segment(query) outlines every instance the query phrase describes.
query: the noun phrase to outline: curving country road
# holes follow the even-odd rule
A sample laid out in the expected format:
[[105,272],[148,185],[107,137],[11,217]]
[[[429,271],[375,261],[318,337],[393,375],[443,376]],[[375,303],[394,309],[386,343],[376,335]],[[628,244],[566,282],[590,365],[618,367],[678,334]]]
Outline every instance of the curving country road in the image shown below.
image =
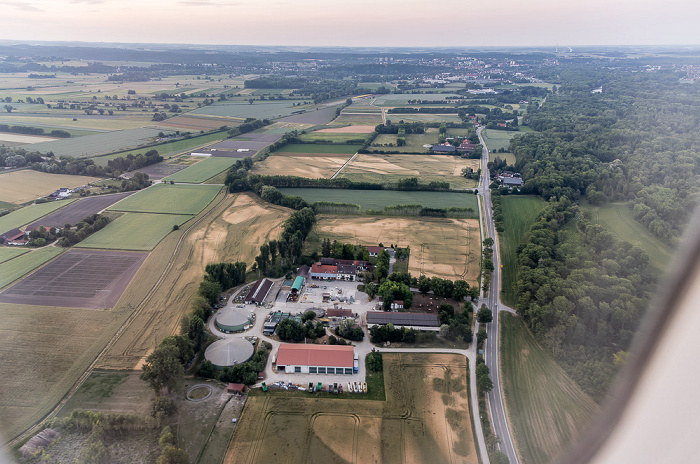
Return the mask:
[[505,414],[501,388],[498,352],[499,344],[499,335],[498,324],[499,312],[505,311],[510,312],[515,312],[499,302],[500,286],[500,266],[499,245],[494,224],[489,185],[490,181],[488,166],[488,149],[482,137],[483,127],[479,127],[476,132],[483,147],[482,162],[482,174],[479,187],[479,193],[482,198],[485,213],[483,219],[486,226],[486,236],[494,240],[492,260],[495,268],[491,278],[490,290],[487,297],[481,300],[493,311],[493,322],[486,324],[488,336],[485,342],[484,353],[486,364],[489,368],[494,387],[487,396],[494,432],[500,439],[498,448],[507,455],[511,464],[519,463],[514,447]]

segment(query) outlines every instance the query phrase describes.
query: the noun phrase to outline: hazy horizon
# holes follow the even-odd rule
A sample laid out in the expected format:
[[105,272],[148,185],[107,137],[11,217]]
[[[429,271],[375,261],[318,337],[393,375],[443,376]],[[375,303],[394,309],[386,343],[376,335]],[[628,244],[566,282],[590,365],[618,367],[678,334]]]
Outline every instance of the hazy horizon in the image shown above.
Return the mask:
[[592,0],[575,4],[564,4],[550,0],[536,0],[526,4],[512,0],[504,0],[491,7],[470,5],[462,0],[446,0],[436,3],[413,0],[377,2],[362,0],[340,5],[318,0],[300,0],[296,2],[242,0],[222,1],[200,0],[153,0],[146,3],[133,0],[0,0],[4,8],[0,39],[15,41],[48,41],[214,45],[363,47],[478,47],[651,46],[684,46],[700,44],[695,22],[700,13],[700,2],[681,0],[663,3],[649,0]]

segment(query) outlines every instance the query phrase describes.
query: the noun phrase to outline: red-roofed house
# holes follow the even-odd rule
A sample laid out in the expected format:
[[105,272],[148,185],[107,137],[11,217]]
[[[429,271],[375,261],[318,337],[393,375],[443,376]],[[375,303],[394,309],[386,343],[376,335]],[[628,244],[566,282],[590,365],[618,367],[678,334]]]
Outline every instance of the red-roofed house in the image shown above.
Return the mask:
[[276,364],[278,372],[284,369],[284,373],[335,374],[347,375],[353,374],[354,358],[354,347],[345,345],[319,345],[297,344],[281,344],[278,350]]
[[227,387],[227,392],[233,394],[241,395],[243,392],[245,388],[245,384],[235,383],[229,383]]
[[310,273],[311,278],[321,279],[328,280],[335,280],[337,277],[337,266],[333,265],[328,265],[317,263],[312,265]]

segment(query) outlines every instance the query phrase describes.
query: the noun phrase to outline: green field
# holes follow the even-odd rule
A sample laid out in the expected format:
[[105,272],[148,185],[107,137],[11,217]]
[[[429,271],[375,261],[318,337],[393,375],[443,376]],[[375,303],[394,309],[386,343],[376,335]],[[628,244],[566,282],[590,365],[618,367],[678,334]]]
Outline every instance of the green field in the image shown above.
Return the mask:
[[[508,131],[489,129],[482,130],[482,135],[485,143],[488,148],[489,152],[503,148],[508,150],[511,139],[520,133],[516,131]],[[501,153],[496,155],[502,155]]]
[[0,233],[6,232],[12,229],[26,225],[60,208],[69,204],[75,200],[70,199],[68,200],[64,200],[49,202],[41,204],[33,204],[12,212],[4,216],[0,217]]
[[135,155],[144,153],[149,150],[153,149],[157,150],[160,155],[166,157],[175,154],[191,150],[216,141],[224,140],[227,136],[227,132],[223,131],[174,141],[145,148],[116,153],[111,155],[103,156],[94,158],[95,164],[106,166],[109,160],[119,157],[125,157],[131,154]]
[[15,205],[14,204],[2,201],[0,201],[0,209],[9,209],[15,207]]
[[309,142],[314,142],[319,140],[326,141],[331,141],[334,143],[343,144],[349,141],[366,140],[370,134],[352,133],[332,133],[311,132],[298,136],[302,141]]
[[620,239],[625,241],[644,250],[649,255],[650,263],[660,271],[664,271],[667,267],[675,250],[651,234],[645,227],[634,219],[630,210],[626,205],[618,203],[614,203],[598,207],[587,207],[586,210],[590,212],[592,217],[592,222],[600,224]]
[[381,134],[375,139],[370,148],[373,151],[395,151],[403,153],[427,153],[431,150],[428,148],[424,148],[423,145],[430,144],[438,144],[438,132],[430,132],[432,133],[416,134],[409,134],[405,136],[406,145],[400,147],[396,145],[397,135],[391,134]]
[[445,101],[447,97],[458,95],[455,93],[424,93],[420,95],[412,94],[387,94],[378,96],[372,105],[381,106],[407,106],[409,100]]
[[135,129],[119,130],[101,133],[75,138],[64,139],[48,142],[37,143],[32,145],[32,150],[44,153],[51,151],[57,156],[71,156],[77,158],[89,157],[102,154],[110,153],[116,151],[135,148],[152,143],[158,136],[159,132],[173,133],[173,131],[161,130],[143,127]]
[[437,208],[459,207],[464,208],[470,207],[476,210],[477,206],[476,196],[470,193],[434,192],[406,191],[374,190],[357,190],[314,188],[279,188],[286,195],[299,195],[310,204],[319,201],[359,204],[363,210],[372,209],[382,209],[386,206],[405,205],[420,205],[424,207]]
[[520,318],[501,312],[501,368],[505,398],[511,429],[521,460],[524,464],[543,463],[551,462],[555,458],[580,436],[581,432],[588,426],[599,409],[598,405],[577,386],[555,362],[549,353],[541,348]]
[[401,114],[388,114],[387,112],[386,117],[387,121],[391,121],[393,123],[399,123],[400,121],[409,122],[422,122],[429,123],[442,122],[461,123],[462,121],[460,117],[456,114],[437,114],[423,113]]
[[46,247],[37,249],[0,264],[0,288],[4,287],[32,271],[41,265],[62,253],[65,249],[57,247]]
[[236,158],[218,157],[209,157],[195,164],[164,179],[165,181],[169,181],[189,183],[201,183],[228,169],[236,162]]
[[262,101],[257,100],[251,105],[248,101],[230,102],[219,102],[213,105],[206,106],[195,110],[191,112],[192,114],[217,116],[243,119],[248,118],[255,118],[259,119],[270,118],[275,118],[292,114],[292,112],[310,108],[309,106],[291,106],[297,101]]
[[500,254],[502,267],[502,291],[501,296],[504,303],[512,307],[516,304],[516,297],[513,287],[517,277],[517,262],[516,249],[523,241],[526,234],[535,220],[537,215],[545,205],[544,201],[539,197],[516,196],[505,196],[502,200],[502,207],[504,232],[499,233]]
[[174,214],[197,214],[212,201],[221,189],[221,186],[209,185],[182,185],[156,184],[124,199],[111,206],[108,210],[117,211]]
[[342,154],[354,154],[362,147],[359,145],[329,144],[286,144],[274,153],[292,153],[296,154],[303,153],[313,153]]
[[151,251],[169,233],[173,230],[174,225],[180,226],[193,217],[189,215],[154,214],[149,213],[127,213],[112,222],[108,226],[86,238],[75,246],[83,248],[92,248],[141,251]]
[[29,250],[23,247],[14,247],[16,248],[8,247],[0,247],[0,263],[2,263],[9,260],[28,252]]

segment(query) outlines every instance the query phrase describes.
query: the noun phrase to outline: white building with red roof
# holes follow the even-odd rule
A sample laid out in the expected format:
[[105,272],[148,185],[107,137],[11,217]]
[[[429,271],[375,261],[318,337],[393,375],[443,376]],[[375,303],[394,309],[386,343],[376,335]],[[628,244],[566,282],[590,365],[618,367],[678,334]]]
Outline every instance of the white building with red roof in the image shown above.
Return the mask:
[[278,350],[276,361],[277,370],[289,373],[352,375],[354,363],[354,347],[347,345],[324,345],[302,344],[281,344]]

